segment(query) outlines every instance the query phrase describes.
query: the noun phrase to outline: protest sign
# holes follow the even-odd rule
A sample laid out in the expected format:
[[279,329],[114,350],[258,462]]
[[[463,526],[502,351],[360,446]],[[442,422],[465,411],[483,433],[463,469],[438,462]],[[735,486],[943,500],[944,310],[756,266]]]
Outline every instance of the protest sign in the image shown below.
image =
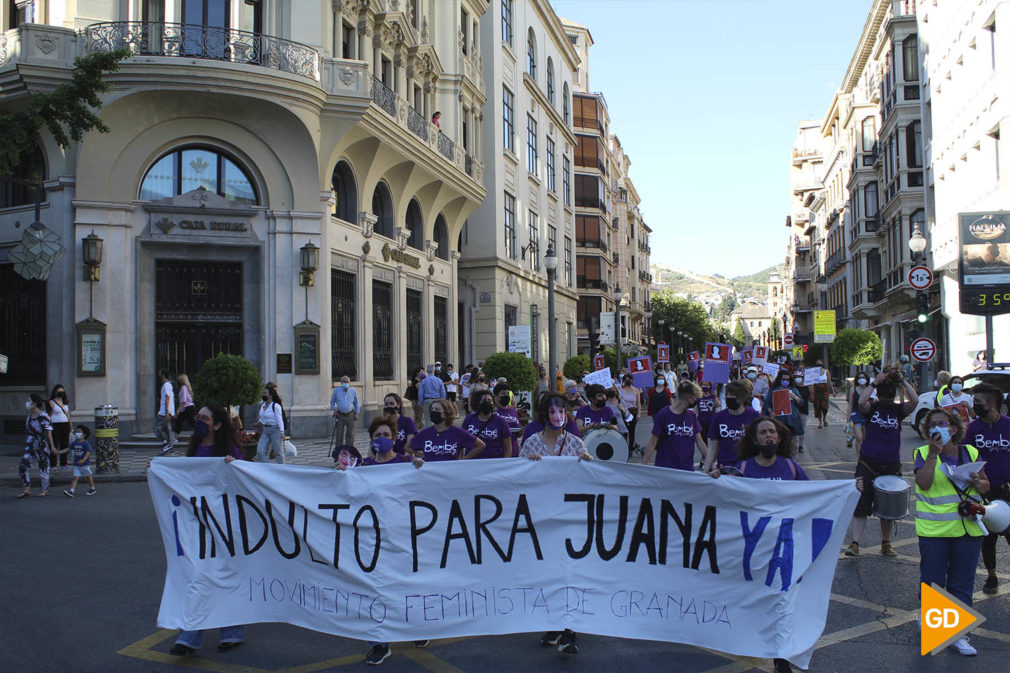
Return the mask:
[[740,358],[744,366],[750,365],[753,360],[753,349],[743,349],[740,353]]
[[780,368],[780,365],[773,363],[765,363],[762,369],[763,373],[767,374],[774,380],[778,373]]
[[647,356],[642,357],[629,358],[627,362],[629,371],[631,372],[634,387],[642,389],[646,389],[654,385],[654,379],[652,369],[651,358]]
[[365,641],[399,641],[563,629],[620,637],[681,642],[751,657],[784,657],[805,668],[824,628],[835,564],[858,496],[853,481],[776,481],[722,477],[638,465],[580,461],[573,457],[547,457],[541,461],[505,460],[432,462],[417,470],[410,464],[355,468],[347,471],[202,458],[154,458],[148,483],[166,551],[166,580],[157,624],[163,628],[203,629],[239,624],[282,622]]
[[663,343],[657,344],[657,362],[661,364],[666,364],[670,362],[670,352],[669,345]]
[[824,376],[822,367],[815,366],[804,370],[802,383],[803,387],[826,382],[826,377]]
[[610,368],[606,366],[604,369],[600,369],[582,377],[582,381],[587,385],[594,384],[599,384],[606,388],[613,387],[613,381]]
[[773,414],[777,416],[782,415],[790,415],[792,410],[791,405],[790,391],[786,389],[778,389],[773,391],[772,395],[773,403]]
[[594,356],[594,370],[598,371],[606,367],[605,361],[605,357],[602,353]]
[[688,362],[687,363],[690,371],[695,372],[700,365],[700,360],[701,360],[699,351],[690,351],[687,355]]
[[728,383],[730,374],[730,361],[732,353],[732,346],[727,344],[715,343],[706,343],[705,352],[704,375],[703,380],[712,383]]
[[753,352],[752,363],[756,365],[762,365],[767,362],[768,352],[768,347],[764,346],[754,346]]

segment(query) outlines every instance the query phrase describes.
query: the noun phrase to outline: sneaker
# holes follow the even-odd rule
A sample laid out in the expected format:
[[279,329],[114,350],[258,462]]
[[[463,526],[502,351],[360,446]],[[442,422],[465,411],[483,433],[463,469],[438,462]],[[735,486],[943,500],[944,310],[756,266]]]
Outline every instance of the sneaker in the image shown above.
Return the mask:
[[365,657],[365,663],[369,665],[379,665],[392,654],[389,646],[385,644],[375,644]]
[[889,541],[883,541],[881,544],[881,551],[882,555],[887,556],[893,557],[898,555]]
[[97,493],[97,489],[95,488],[90,488],[86,493],[87,496],[91,496]]
[[996,594],[998,591],[998,581],[997,577],[993,576],[989,576],[985,583],[983,587],[983,592],[986,594]]
[[561,635],[558,645],[558,650],[563,653],[573,655],[578,653],[579,649],[576,642],[576,633],[566,628],[565,630]]
[[845,549],[844,555],[848,557],[854,557],[859,556],[859,542],[854,541]]
[[75,495],[74,491],[67,489],[62,492],[66,495],[66,496],[71,498],[75,497]]
[[563,632],[553,631],[544,634],[541,639],[541,646],[549,646],[553,647],[558,645]]
[[243,644],[245,641],[228,641],[226,642],[221,642],[217,647],[217,651],[222,652],[226,652],[231,650]]
[[413,642],[414,647],[419,648],[423,648],[427,647],[430,643],[429,638],[424,640],[417,640]]
[[191,656],[195,653],[195,649],[187,646],[180,643],[176,643],[169,651],[169,654],[175,656]]
[[978,653],[977,649],[971,645],[966,636],[959,639],[953,643],[953,647],[957,650],[957,652],[963,656],[976,656]]
[[159,455],[166,455],[174,452],[174,446],[169,444],[165,444],[162,448],[159,453]]
[[773,659],[773,664],[775,673],[792,673],[793,670],[789,662],[786,659],[778,658]]

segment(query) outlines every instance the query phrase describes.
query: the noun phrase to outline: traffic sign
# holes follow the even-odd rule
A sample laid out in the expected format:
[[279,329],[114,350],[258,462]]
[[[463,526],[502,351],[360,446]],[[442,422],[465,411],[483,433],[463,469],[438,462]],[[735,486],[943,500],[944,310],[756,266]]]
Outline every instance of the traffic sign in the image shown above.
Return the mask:
[[936,345],[930,338],[920,337],[913,341],[910,347],[911,356],[918,362],[927,362],[933,359],[936,354]]
[[907,280],[910,286],[916,290],[927,290],[931,285],[934,278],[930,269],[925,266],[919,265],[911,268],[907,275]]
[[792,333],[788,333],[784,335],[783,342],[785,346],[790,347],[794,345],[794,337]]

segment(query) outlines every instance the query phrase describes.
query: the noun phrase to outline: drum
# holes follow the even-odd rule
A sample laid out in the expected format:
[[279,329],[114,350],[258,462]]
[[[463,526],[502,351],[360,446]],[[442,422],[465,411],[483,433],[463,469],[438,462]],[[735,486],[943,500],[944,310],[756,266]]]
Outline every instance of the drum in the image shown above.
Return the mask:
[[895,520],[904,518],[908,516],[910,486],[909,482],[902,478],[894,475],[883,475],[873,480],[874,496],[874,513],[881,519]]
[[609,428],[598,428],[588,431],[582,438],[589,453],[596,459],[605,461],[628,462],[630,457],[626,440],[617,430]]

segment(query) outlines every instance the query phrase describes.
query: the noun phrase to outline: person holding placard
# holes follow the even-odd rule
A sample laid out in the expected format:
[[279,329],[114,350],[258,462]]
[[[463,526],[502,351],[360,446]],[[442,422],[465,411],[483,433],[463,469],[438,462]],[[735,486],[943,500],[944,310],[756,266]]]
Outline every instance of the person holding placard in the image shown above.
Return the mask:
[[798,452],[803,453],[803,436],[805,431],[800,412],[800,405],[804,402],[798,391],[793,385],[793,375],[788,369],[782,368],[778,373],[774,382],[769,391],[765,394],[762,411],[764,415],[776,418],[787,425],[793,433],[795,445]]
[[[854,511],[852,542],[845,552],[846,556],[858,556],[860,552],[860,539],[865,529],[867,518],[872,512],[875,493],[873,482],[879,475],[901,475],[900,449],[901,443],[901,421],[915,409],[918,402],[918,394],[898,370],[878,374],[870,386],[860,392],[858,407],[867,420],[865,434],[859,453],[855,476],[863,478],[866,485]],[[893,521],[881,518],[881,553],[886,556],[897,556],[890,542]],[[908,398],[903,404],[896,403],[898,384],[902,385]],[[871,402],[871,393],[876,390],[877,402]]]
[[677,387],[677,397],[670,405],[658,412],[654,418],[652,435],[645,451],[642,464],[647,466],[655,452],[656,458],[655,466],[690,471],[694,470],[694,452],[696,448],[700,451],[704,460],[702,469],[708,473],[712,467],[715,451],[709,449],[702,436],[701,427],[695,412],[689,408],[701,397],[702,391],[698,385],[688,380],[682,380]]

